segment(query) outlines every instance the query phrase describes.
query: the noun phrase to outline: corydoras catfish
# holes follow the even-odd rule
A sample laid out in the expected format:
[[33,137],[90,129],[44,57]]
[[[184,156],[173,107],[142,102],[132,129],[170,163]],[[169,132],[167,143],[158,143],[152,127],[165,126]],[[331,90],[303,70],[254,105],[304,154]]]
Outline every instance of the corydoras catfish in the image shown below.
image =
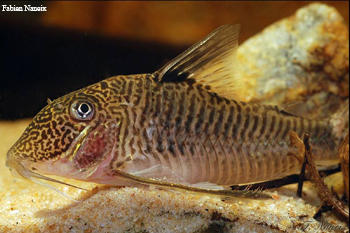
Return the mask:
[[311,135],[312,150],[318,165],[330,165],[338,163],[337,148],[343,138],[344,128],[348,127],[348,121],[344,122],[334,117],[321,121],[306,119],[287,112],[275,106],[267,106],[242,102],[234,98],[239,84],[239,78],[234,75],[234,54],[237,47],[238,26],[224,25],[210,34],[203,40],[188,49],[154,73],[112,77],[49,102],[34,118],[23,134],[7,153],[7,166],[16,171],[23,177],[49,179],[44,175],[53,175],[104,184],[129,186],[137,183],[161,185],[207,191],[232,185],[255,183],[279,178],[299,172],[301,165],[294,155],[299,151],[290,143],[289,132],[294,131],[300,138],[306,132]]

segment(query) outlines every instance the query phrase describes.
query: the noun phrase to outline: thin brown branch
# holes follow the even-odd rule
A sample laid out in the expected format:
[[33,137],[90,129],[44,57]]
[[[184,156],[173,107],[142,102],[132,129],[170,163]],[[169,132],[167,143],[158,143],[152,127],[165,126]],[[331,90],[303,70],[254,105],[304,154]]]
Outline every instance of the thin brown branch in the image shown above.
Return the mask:
[[343,175],[344,189],[347,200],[348,202],[349,200],[349,134],[347,134],[347,135],[340,146],[338,152],[341,163],[341,166]]
[[312,156],[311,149],[309,141],[309,136],[310,135],[306,134],[304,136],[304,140],[303,140],[305,148],[306,166],[307,169],[310,173],[311,180],[315,183],[316,187],[318,190],[318,194],[321,200],[328,205],[332,206],[338,213],[348,219],[349,219],[349,208],[336,198],[328,188],[321,177],[317,169],[314,161]]

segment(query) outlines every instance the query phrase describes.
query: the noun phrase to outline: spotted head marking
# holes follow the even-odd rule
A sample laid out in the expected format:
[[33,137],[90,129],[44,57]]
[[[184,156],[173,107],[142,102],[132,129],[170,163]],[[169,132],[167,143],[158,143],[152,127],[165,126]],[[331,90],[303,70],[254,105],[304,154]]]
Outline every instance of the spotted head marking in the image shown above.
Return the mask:
[[76,174],[90,170],[94,164],[104,157],[106,153],[111,151],[113,146],[113,136],[117,123],[111,119],[107,110],[112,104],[114,108],[118,107],[118,102],[114,101],[113,95],[117,95],[114,87],[112,88],[110,82],[119,77],[114,77],[114,79],[103,81],[71,93],[49,102],[35,117],[18,140],[11,148],[7,154],[7,158],[6,165],[15,170],[23,176],[29,176],[22,170],[31,171],[38,171],[47,174],[51,174],[72,177],[70,172]]

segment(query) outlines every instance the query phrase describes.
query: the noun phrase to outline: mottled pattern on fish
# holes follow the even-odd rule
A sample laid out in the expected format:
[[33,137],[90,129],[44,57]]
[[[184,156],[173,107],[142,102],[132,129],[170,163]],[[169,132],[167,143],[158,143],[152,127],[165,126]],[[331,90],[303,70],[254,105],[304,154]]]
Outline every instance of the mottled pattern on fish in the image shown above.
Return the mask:
[[[300,165],[292,154],[297,152],[290,145],[288,132],[292,130],[300,136],[305,132],[310,132],[318,160],[334,158],[335,143],[331,136],[331,129],[326,122],[308,120],[288,114],[272,106],[262,106],[229,100],[210,92],[210,88],[190,82],[172,83],[157,83],[151,75],[142,75],[137,77],[118,76],[98,83],[61,99],[53,109],[45,108],[41,111],[27,130],[30,134],[25,133],[16,145],[17,150],[26,152],[25,156],[34,161],[55,158],[67,150],[73,140],[83,128],[79,122],[73,124],[69,115],[61,115],[56,113],[62,110],[62,106],[70,105],[73,100],[84,99],[91,101],[95,107],[99,121],[114,120],[121,122],[113,140],[116,144],[116,150],[111,167],[134,172],[159,165],[158,176],[168,175],[173,180],[194,183],[207,181],[218,184],[236,184],[261,181],[281,177],[297,172]],[[80,169],[98,162],[99,156],[94,156],[76,164]],[[55,119],[55,114],[60,115]]]
[[[215,76],[226,72],[222,67],[201,69],[212,60],[214,65],[222,64],[217,58],[232,42],[224,38],[226,31],[219,31],[179,56],[177,60],[159,71],[152,74],[118,76],[110,78],[57,99],[41,110],[33,120],[24,133],[8,153],[7,164],[14,168],[19,163],[25,168],[45,173],[110,184],[119,184],[112,171],[118,170],[142,177],[164,179],[169,182],[186,184],[209,183],[224,185],[251,183],[279,178],[299,172],[300,164],[294,155],[299,152],[290,144],[289,131],[295,131],[300,137],[306,132],[310,134],[316,161],[336,161],[336,149],[340,139],[335,136],[330,122],[305,119],[283,111],[274,106],[265,106],[237,101],[230,97],[230,91],[225,90],[225,85],[231,85],[222,74],[216,81]],[[212,57],[197,61],[193,59],[209,52]],[[215,85],[222,75],[224,85]],[[231,28],[223,28],[229,31],[234,37],[236,32]],[[218,41],[225,44],[214,44]],[[211,72],[203,74],[207,69]]]
[[[117,85],[124,88],[119,89],[121,96],[127,90],[130,104],[126,104],[123,112],[124,120],[120,125],[119,137],[117,149],[118,153],[114,158],[113,168],[126,169],[134,171],[145,169],[161,164],[164,175],[169,171],[173,172],[173,180],[177,177],[191,183],[203,182],[207,181],[218,184],[231,184],[244,183],[281,177],[296,172],[299,168],[299,164],[293,156],[287,156],[295,153],[295,149],[290,147],[289,131],[293,130],[301,136],[305,132],[309,132],[313,137],[315,150],[324,152],[317,157],[321,159],[329,159],[333,157],[334,143],[331,139],[331,130],[326,122],[313,121],[293,116],[272,106],[260,106],[222,98],[211,92],[205,87],[188,82],[159,84],[153,81],[151,77],[145,78],[125,78],[118,78],[126,84]],[[124,164],[129,160],[133,160],[128,165]],[[329,143],[323,142],[326,137]]]

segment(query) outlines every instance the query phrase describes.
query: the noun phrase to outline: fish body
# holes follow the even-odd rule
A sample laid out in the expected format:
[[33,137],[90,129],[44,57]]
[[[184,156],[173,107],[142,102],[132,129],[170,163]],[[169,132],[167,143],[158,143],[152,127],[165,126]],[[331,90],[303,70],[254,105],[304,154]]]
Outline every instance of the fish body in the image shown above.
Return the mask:
[[288,133],[293,130],[301,137],[304,132],[308,132],[312,135],[314,153],[319,155],[318,161],[334,160],[335,143],[331,137],[331,126],[326,122],[309,120],[291,115],[282,111],[275,107],[252,104],[225,99],[209,91],[200,85],[185,82],[177,83],[156,83],[151,74],[137,77],[117,77],[104,81],[106,86],[112,86],[115,82],[120,88],[117,93],[130,97],[123,108],[118,111],[122,119],[114,137],[118,138],[115,145],[115,153],[111,162],[111,169],[124,171],[133,174],[140,174],[145,177],[161,178],[166,177],[167,181],[193,184],[205,182],[223,185],[229,185],[256,182],[274,179],[296,173],[300,170],[300,163],[292,155],[297,152],[290,142]]
[[267,106],[242,102],[233,98],[234,86],[237,80],[228,76],[227,61],[236,46],[237,28],[232,26],[224,26],[211,34],[202,41],[184,52],[155,73],[112,77],[59,98],[51,102],[38,113],[20,138],[7,154],[7,165],[25,177],[30,177],[36,174],[48,174],[112,185],[132,185],[135,180],[157,180],[169,183],[201,187],[255,183],[280,178],[300,171],[301,163],[295,158],[298,151],[290,142],[289,133],[294,130],[301,138],[304,133],[310,133],[313,152],[319,164],[334,164],[338,162],[336,150],[342,136],[335,130],[331,121],[321,121],[306,119],[286,112],[274,106]]

